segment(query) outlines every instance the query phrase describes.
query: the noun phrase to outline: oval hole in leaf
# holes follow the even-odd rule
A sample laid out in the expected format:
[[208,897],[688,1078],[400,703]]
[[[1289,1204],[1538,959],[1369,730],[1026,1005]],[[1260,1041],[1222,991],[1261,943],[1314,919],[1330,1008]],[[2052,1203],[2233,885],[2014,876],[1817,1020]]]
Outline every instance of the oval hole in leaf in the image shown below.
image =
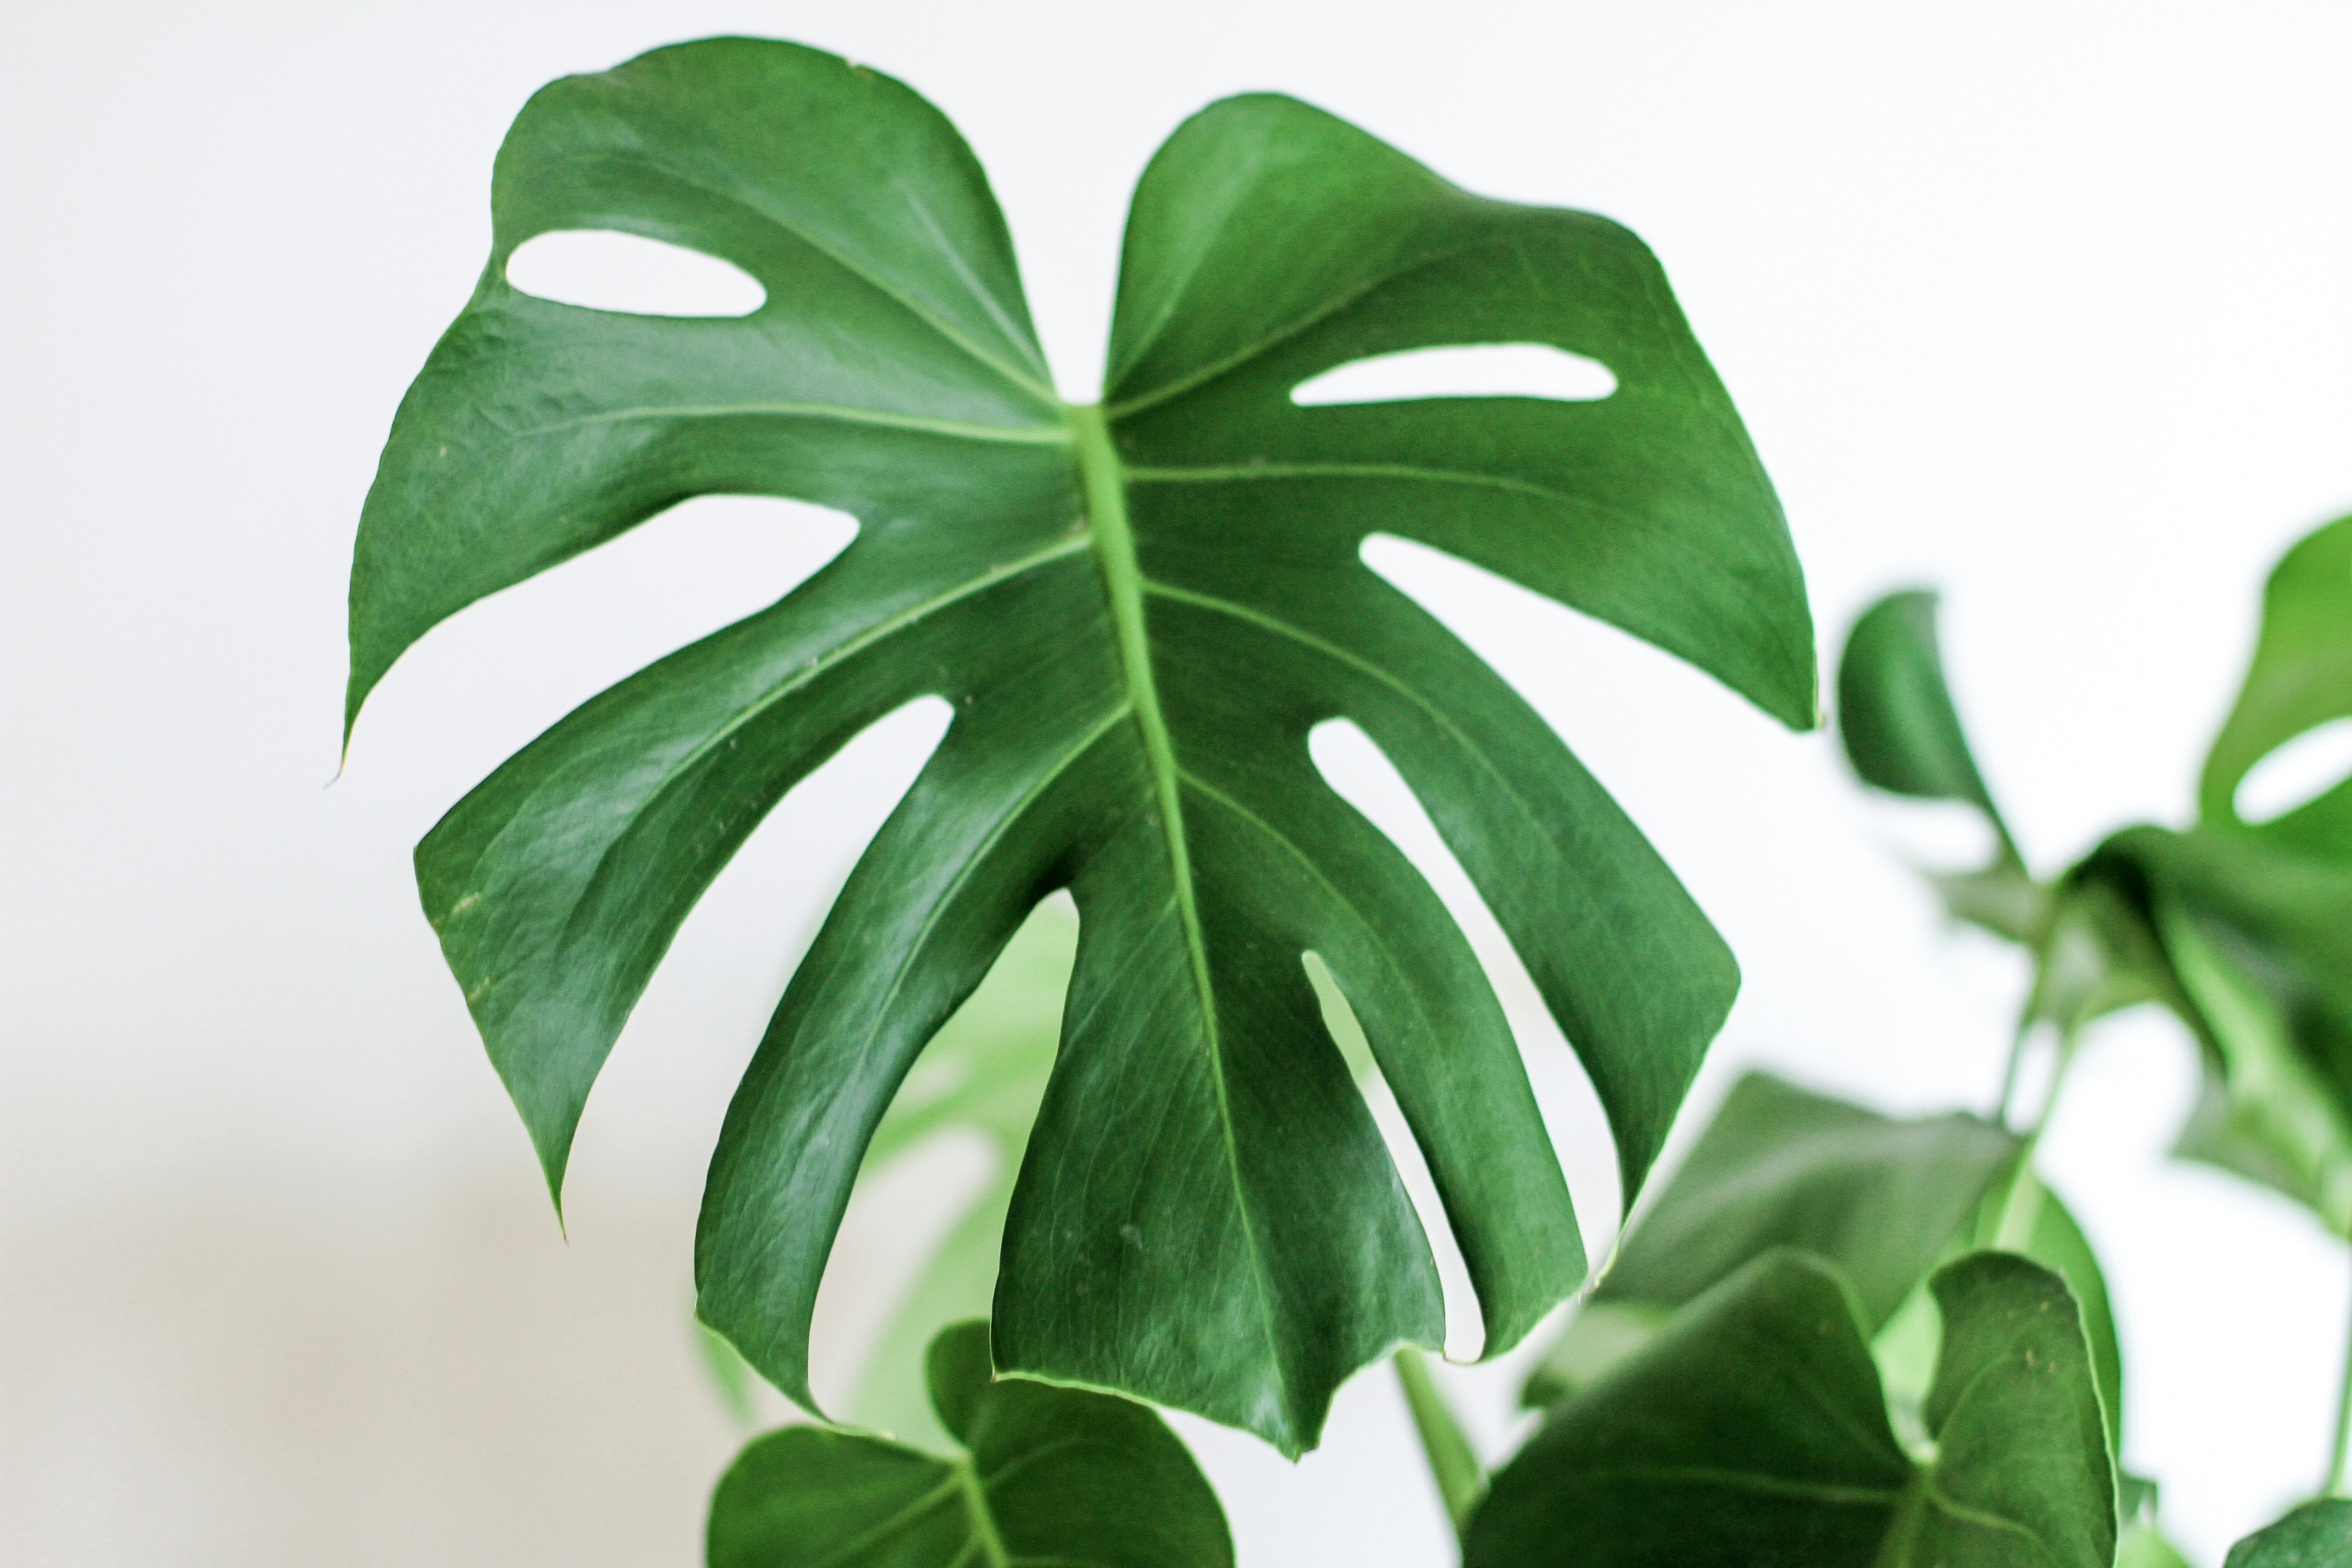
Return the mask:
[[2270,821],[2310,802],[2352,774],[2352,716],[2329,721],[2292,738],[2262,757],[2238,784],[2232,801],[2242,820],[2257,824]]
[[517,247],[505,268],[509,284],[524,293],[562,304],[630,314],[695,318],[743,317],[760,310],[767,299],[761,284],[732,263],[697,250],[634,234],[607,230],[559,230],[539,235]]
[[1300,406],[1316,406],[1444,397],[1522,396],[1580,402],[1604,400],[1617,389],[1616,376],[1602,362],[1541,343],[1510,343],[1425,348],[1384,354],[1340,364],[1292,388],[1291,401]]

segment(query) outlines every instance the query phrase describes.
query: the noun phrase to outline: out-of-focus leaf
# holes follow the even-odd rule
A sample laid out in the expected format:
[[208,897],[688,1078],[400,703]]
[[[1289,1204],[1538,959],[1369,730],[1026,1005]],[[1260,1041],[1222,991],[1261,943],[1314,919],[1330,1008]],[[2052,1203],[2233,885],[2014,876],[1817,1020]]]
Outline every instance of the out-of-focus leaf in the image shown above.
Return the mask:
[[[2200,816],[2209,825],[2242,825],[2234,799],[2238,787],[2253,767],[2276,748],[2326,721],[2352,715],[2352,516],[2326,524],[2292,547],[2274,567],[2266,584],[2256,650],[2238,699],[2207,756],[2199,787]],[[2352,779],[2347,779],[2252,830],[2282,847],[2352,863]]]
[[789,1426],[756,1440],[740,1454],[716,1489],[707,1532],[709,1568],[971,1568],[1024,1563],[1070,1568],[1231,1568],[1230,1535],[1216,1498],[1186,1449],[1153,1411],[1117,1396],[1013,1379],[992,1383],[985,1322],[950,1328],[930,1347],[928,1378],[940,1421],[966,1452],[949,1459],[879,1437],[810,1426]]
[[2352,1501],[2331,1499],[2304,1504],[2271,1525],[2232,1544],[2223,1568],[2352,1568]]
[[2082,875],[2100,878],[2139,903],[2162,944],[2179,1012],[2206,1047],[2210,1078],[2177,1152],[2263,1183],[2308,1205],[2337,1234],[2352,1233],[2352,868],[2275,847],[2243,830],[2202,828],[2183,834],[2141,826],[2114,836],[2085,863]]
[[1830,1265],[1799,1252],[1767,1253],[1682,1310],[1656,1339],[1597,1383],[1556,1406],[1519,1455],[1496,1476],[1466,1538],[1465,1568],[1570,1563],[1581,1568],[1739,1568],[1760,1563],[1854,1568],[2111,1568],[2117,1535],[2114,1484],[2092,1370],[2072,1298],[2058,1277],[2013,1253],[1974,1253],[1937,1271],[1933,1290],[1946,1326],[1937,1377],[1922,1414],[1933,1450],[1915,1458],[1896,1439],[1851,1297]]
[[[403,404],[363,513],[353,568],[348,711],[437,622],[704,492],[788,495],[854,514],[856,541],[781,602],[655,664],[575,710],[465,797],[418,847],[419,889],[487,1045],[558,1188],[586,1095],[685,914],[774,802],[867,725],[918,698],[945,698],[956,717],[922,773],[864,855],[790,984],[719,1134],[697,1241],[698,1310],[778,1386],[806,1405],[809,1312],[868,1141],[912,1063],[1043,897],[1066,887],[1085,916],[1060,1047],[1004,1224],[992,1341],[1003,1369],[1131,1392],[1254,1430],[1292,1454],[1314,1445],[1337,1384],[1399,1342],[1444,1342],[1434,1257],[1370,1113],[1323,1026],[1301,955],[1318,953],[1350,1005],[1425,1159],[1498,1354],[1583,1280],[1580,1231],[1513,1037],[1467,940],[1404,858],[1320,779],[1306,742],[1318,722],[1349,718],[1397,764],[1517,950],[1606,1108],[1626,1192],[1637,1192],[1738,984],[1730,952],[1646,840],[1522,698],[1360,556],[1374,532],[1446,550],[1654,643],[1801,729],[1816,713],[1811,618],[1785,520],[1738,416],[1641,241],[1601,217],[1477,198],[1332,115],[1271,94],[1225,100],[1180,127],[1145,170],[1129,219],[1101,405],[1060,400],[1036,342],[1003,218],[972,153],[940,113],[899,82],[819,50],[739,37],[674,46],[535,94],[499,153],[489,264]],[[747,317],[684,321],[583,310],[520,293],[506,262],[537,235],[583,227],[644,234],[733,262],[766,290]],[[1605,363],[1615,389],[1599,400],[1449,396],[1301,407],[1292,391],[1338,366],[1431,346],[1541,343]]]
[[696,1343],[712,1387],[738,1426],[748,1429],[758,1423],[756,1391],[760,1382],[758,1375],[728,1341],[697,1321],[692,1324]]
[[1853,1288],[1867,1333],[1876,1333],[1927,1274],[2019,1147],[2011,1133],[1962,1113],[1901,1121],[1755,1071],[1739,1079],[1679,1168],[1629,1234],[1589,1300],[1532,1373],[1523,1396],[1529,1405],[1546,1405],[1588,1379],[1636,1342],[1642,1323],[1685,1303],[1776,1246],[1798,1247],[1834,1263]]
[[986,1313],[992,1297],[1005,1217],[1032,1124],[1052,1067],[1077,934],[1076,921],[1051,902],[1034,911],[973,994],[933,1040],[876,1131],[866,1163],[872,1173],[949,1129],[968,1129],[989,1140],[995,1169],[913,1279],[869,1351],[856,1391],[844,1412],[848,1420],[928,1447],[944,1442],[923,1378],[923,1349],[948,1324]]
[[2115,1568],[2192,1568],[2185,1555],[2153,1524],[2135,1521],[2126,1525],[2118,1541]]
[[1671,1307],[1630,1300],[1588,1300],[1579,1305],[1542,1359],[1532,1367],[1521,1389],[1521,1404],[1528,1408],[1543,1408],[1594,1381],[1644,1345],[1674,1314]]
[[1937,596],[1928,590],[1906,590],[1884,596],[1864,613],[1849,634],[1838,670],[1838,729],[1849,762],[1863,781],[1890,793],[1920,799],[1955,801],[1976,807],[1996,837],[1996,853],[1987,867],[1972,872],[1927,874],[1953,915],[2019,942],[2031,941],[2042,917],[2041,896],[1972,756],[1944,673],[1936,626]]

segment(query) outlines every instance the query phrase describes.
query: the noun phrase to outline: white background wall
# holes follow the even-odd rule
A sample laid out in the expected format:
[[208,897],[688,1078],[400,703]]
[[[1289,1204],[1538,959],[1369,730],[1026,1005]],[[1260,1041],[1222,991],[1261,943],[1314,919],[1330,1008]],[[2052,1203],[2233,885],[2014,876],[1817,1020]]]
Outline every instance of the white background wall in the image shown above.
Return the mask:
[[[921,752],[920,725],[874,736],[782,807],[691,921],[606,1072],[575,1155],[567,1245],[413,900],[406,850],[443,807],[541,725],[641,662],[772,597],[808,539],[757,507],[704,504],[459,618],[407,658],[374,702],[335,786],[343,580],[357,511],[394,403],[481,265],[492,151],[532,88],[668,40],[729,29],[803,37],[879,65],[935,98],[974,142],[1008,210],[1048,350],[1074,395],[1097,369],[1126,189],[1160,135],[1213,95],[1278,87],[1349,116],[1478,191],[1608,212],[1655,245],[1782,489],[1829,650],[1866,598],[1898,582],[1943,584],[1954,678],[2028,850],[2049,868],[2125,819],[2176,820],[2243,659],[2260,575],[2282,545],[2352,499],[2352,14],[2337,5],[2105,5],[1003,4],[18,4],[0,51],[0,471],[5,583],[5,1079],[0,1079],[0,1556],[26,1564],[689,1563],[708,1485],[738,1438],[700,1383],[687,1333],[691,1216],[723,1102],[812,919]],[[1943,933],[1821,737],[1790,737],[1662,655],[1461,573],[1427,591],[1527,690],[1659,842],[1736,945],[1749,978],[1697,1101],[1758,1060],[1899,1110],[1987,1101],[2019,975],[2005,957]],[[2203,1562],[2312,1480],[2322,1463],[2352,1264],[2287,1205],[2159,1156],[2191,1088],[2188,1047],[2157,1020],[2103,1031],[2053,1135],[2048,1164],[2107,1257],[2130,1359],[2129,1450]],[[1328,1449],[1292,1470],[1247,1440],[1187,1426],[1223,1488],[1247,1563],[1443,1562],[1443,1530],[1384,1373],[1344,1393]],[[1518,1007],[1597,1243],[1612,1198],[1608,1160],[1556,1037]],[[827,1320],[847,1344],[908,1221],[870,1224]],[[1499,1447],[1512,1378],[1491,1369],[1455,1383]]]

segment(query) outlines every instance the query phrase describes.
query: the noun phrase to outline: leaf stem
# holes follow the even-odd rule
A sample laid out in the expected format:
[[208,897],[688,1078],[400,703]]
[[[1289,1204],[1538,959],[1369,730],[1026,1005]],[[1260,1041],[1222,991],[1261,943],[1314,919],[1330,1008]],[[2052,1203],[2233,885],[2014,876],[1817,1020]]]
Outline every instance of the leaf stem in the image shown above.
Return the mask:
[[[2051,1084],[2032,1121],[2023,1134],[1989,1245],[1994,1250],[2022,1252],[2030,1242],[2039,1219],[2045,1190],[2033,1166],[2040,1141],[2053,1111],[2075,1053],[2077,1035],[2070,1028],[2061,1031]],[[2012,1061],[2012,1076],[2015,1069],[2015,1056],[2021,1056],[2027,1032],[2021,1029]],[[2004,1089],[2003,1121],[2010,1093]]]
[[1471,1516],[1486,1490],[1486,1474],[1449,1405],[1436,1385],[1423,1355],[1412,1346],[1402,1346],[1393,1354],[1394,1364],[1435,1484],[1458,1541],[1465,1536]]
[[2344,1366],[2341,1374],[2330,1461],[2326,1483],[2321,1493],[2322,1497],[2340,1497],[2346,1495],[2347,1450],[2352,1450],[2352,1331],[2348,1331]]

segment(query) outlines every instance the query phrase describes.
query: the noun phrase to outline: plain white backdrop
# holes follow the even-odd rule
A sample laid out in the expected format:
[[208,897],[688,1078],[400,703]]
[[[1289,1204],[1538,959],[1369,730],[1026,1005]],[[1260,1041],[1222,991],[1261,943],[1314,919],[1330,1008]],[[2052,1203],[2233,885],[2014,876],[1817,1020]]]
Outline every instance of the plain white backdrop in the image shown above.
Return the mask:
[[[814,920],[932,733],[919,711],[870,736],[781,807],[690,922],[614,1058],[579,1137],[564,1239],[415,901],[406,851],[441,809],[541,726],[642,662],[764,602],[825,548],[824,521],[750,502],[702,502],[436,631],[382,689],[336,784],[344,576],[356,516],[394,405],[482,264],[490,158],[511,114],[543,80],[712,31],[800,37],[874,63],[934,98],[973,142],[1006,207],[1049,354],[1073,396],[1097,372],[1126,190],[1160,137],[1213,96],[1274,87],[1343,113],[1477,191],[1611,214],[1655,247],[1778,481],[1810,579],[1826,659],[1860,605],[1889,585],[1942,584],[1953,679],[2027,851],[2049,869],[2126,820],[2183,818],[2197,761],[2241,673],[2262,573],[2285,542],[2352,504],[2352,18],[2339,4],[1871,5],[746,3],[48,5],[11,8],[0,60],[0,505],[5,505],[0,1130],[0,1556],[27,1564],[692,1563],[704,1497],[740,1436],[701,1383],[688,1330],[692,1213],[725,1098]],[[1748,980],[1692,1110],[1756,1061],[1898,1110],[1986,1103],[2021,975],[2007,956],[1944,931],[1822,735],[1790,736],[1664,656],[1441,561],[1414,585],[1524,689],[1659,843],[1736,946]],[[2127,1451],[2201,1563],[2316,1479],[2343,1347],[2352,1260],[2284,1202],[2161,1156],[2193,1084],[2189,1047],[2162,1020],[2129,1018],[2099,1033],[2050,1137],[2047,1166],[2107,1258],[2129,1362]],[[1344,1391],[1326,1450],[1292,1468],[1247,1439],[1184,1425],[1223,1490],[1245,1563],[1442,1563],[1444,1531],[1385,1373]],[[1595,1245],[1613,1219],[1612,1164],[1574,1069],[1496,954]],[[906,1179],[845,1247],[824,1332],[851,1345],[934,1194]],[[1460,1373],[1451,1383],[1492,1450],[1511,1441],[1510,1367]],[[1394,790],[1341,740],[1327,765],[1388,817]]]

